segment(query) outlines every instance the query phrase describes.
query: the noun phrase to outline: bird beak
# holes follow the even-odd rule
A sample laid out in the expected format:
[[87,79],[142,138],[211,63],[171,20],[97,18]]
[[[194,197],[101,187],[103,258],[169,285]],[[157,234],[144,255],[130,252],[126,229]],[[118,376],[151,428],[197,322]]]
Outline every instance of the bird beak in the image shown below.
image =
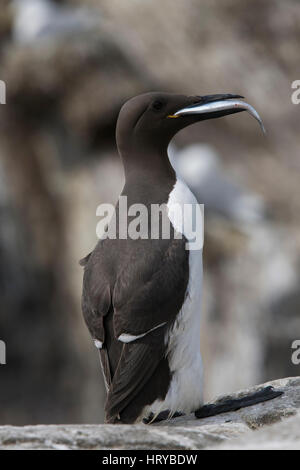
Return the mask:
[[177,111],[173,114],[168,116],[168,118],[177,118],[182,116],[195,115],[199,115],[200,120],[202,120],[219,117],[243,111],[249,112],[259,123],[263,133],[266,133],[262,120],[256,110],[248,103],[242,100],[243,97],[239,95],[223,94],[218,94],[214,95],[210,95],[199,97],[199,102],[194,103]]

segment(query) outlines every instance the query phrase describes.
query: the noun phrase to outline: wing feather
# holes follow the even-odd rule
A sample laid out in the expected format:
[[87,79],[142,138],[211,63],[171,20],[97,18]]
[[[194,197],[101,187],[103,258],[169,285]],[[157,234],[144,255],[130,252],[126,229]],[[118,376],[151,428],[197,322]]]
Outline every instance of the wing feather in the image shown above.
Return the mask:
[[139,340],[134,343],[124,344],[119,364],[113,379],[109,394],[108,395],[105,409],[107,422],[114,421],[130,403],[134,402],[136,396],[151,378],[155,371],[159,363],[164,357],[164,339],[165,329],[158,334],[150,333],[147,338]]
[[[131,247],[130,240],[108,240],[99,244],[88,258],[85,267],[82,307],[85,320],[93,338],[103,343],[100,355],[102,367],[108,390],[106,405],[106,421],[113,422],[120,416],[130,415],[131,422],[137,418],[149,397],[143,399],[139,393],[155,375],[156,385],[152,402],[157,398],[157,394],[166,393],[165,383],[167,383],[169,371],[165,357],[165,333],[175,319],[184,301],[188,279],[188,252],[184,249],[185,239],[157,240],[135,240]],[[125,344],[117,339],[123,334],[130,335],[137,338]],[[162,370],[165,377],[164,384],[160,384]],[[115,257],[121,253],[122,258]]]

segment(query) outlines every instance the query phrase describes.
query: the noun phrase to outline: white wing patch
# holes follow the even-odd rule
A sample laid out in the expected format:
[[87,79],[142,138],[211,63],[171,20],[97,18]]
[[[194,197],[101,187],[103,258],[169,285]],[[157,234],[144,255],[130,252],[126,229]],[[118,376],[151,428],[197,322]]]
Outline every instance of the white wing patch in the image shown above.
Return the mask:
[[121,334],[118,338],[118,340],[122,342],[127,343],[134,341],[141,338],[145,336],[156,329],[166,324],[166,322],[165,322],[158,325],[144,333],[140,335],[135,336],[130,334],[126,333]]
[[99,340],[95,339],[94,342],[94,343],[97,349],[102,349],[103,343]]

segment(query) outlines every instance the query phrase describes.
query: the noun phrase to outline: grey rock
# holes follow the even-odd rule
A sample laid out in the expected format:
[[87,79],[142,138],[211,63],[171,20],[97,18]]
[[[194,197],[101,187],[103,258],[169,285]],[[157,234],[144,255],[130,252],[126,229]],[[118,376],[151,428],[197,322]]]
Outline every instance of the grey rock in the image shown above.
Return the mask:
[[[300,449],[300,377],[277,380],[266,384],[283,391],[283,395],[273,400],[242,409],[231,413],[226,413],[213,417],[198,420],[192,415],[177,418],[167,422],[163,422],[153,425],[44,425],[19,427],[11,426],[0,426],[0,449],[51,449],[56,450],[79,449],[112,449],[185,450],[221,448],[231,449],[255,448],[266,449],[271,448]],[[233,398],[237,398],[262,387],[258,386],[229,395]],[[218,401],[228,398],[223,396]]]
[[259,431],[237,439],[237,440],[224,443],[217,447],[216,446],[208,447],[208,449],[235,450],[300,450],[300,417],[299,414],[297,416],[284,422],[281,422],[271,426],[267,426]]

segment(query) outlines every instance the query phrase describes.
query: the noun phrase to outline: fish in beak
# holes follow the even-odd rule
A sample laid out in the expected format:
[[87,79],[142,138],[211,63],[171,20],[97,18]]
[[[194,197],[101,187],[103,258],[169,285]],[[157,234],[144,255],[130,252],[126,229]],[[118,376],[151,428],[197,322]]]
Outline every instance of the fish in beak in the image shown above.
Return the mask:
[[178,110],[175,113],[168,116],[170,118],[177,118],[183,116],[197,115],[200,119],[198,120],[204,120],[223,116],[243,111],[247,111],[251,115],[257,120],[264,134],[266,133],[262,120],[256,110],[248,103],[244,101],[242,96],[229,94],[216,94],[214,95],[208,95],[199,97],[199,102],[196,102],[188,106]]

